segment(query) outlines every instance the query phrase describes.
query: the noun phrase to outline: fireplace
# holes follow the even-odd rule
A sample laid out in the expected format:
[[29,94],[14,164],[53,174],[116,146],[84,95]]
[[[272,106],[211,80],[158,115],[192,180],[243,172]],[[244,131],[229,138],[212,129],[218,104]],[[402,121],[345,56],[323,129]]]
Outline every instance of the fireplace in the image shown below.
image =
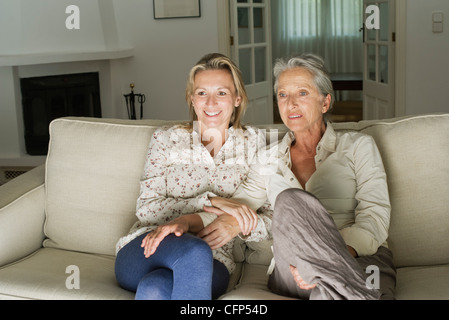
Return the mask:
[[101,111],[99,81],[99,77],[98,72],[38,77],[24,78],[20,79],[22,98],[24,126],[25,132],[25,144],[26,150],[29,155],[46,155],[48,151],[49,135],[49,125],[51,121],[59,117],[72,116],[101,117]]

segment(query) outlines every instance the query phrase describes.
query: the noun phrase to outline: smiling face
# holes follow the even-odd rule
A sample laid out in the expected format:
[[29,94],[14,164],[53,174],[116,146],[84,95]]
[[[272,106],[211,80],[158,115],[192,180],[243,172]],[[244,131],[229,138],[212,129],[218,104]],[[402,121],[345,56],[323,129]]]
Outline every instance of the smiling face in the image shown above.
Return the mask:
[[228,127],[235,107],[240,105],[241,98],[237,95],[232,76],[228,70],[205,70],[197,73],[194,80],[193,93],[191,98],[198,120],[201,124],[201,131],[203,132],[209,128],[215,128],[221,131],[223,134]]
[[323,123],[323,114],[327,112],[329,108],[331,100],[331,95],[323,96],[318,89],[315,84],[313,75],[306,69],[298,66],[297,68],[289,69],[285,71],[279,76],[277,94],[278,105],[281,118],[286,126],[293,132],[299,132],[305,130],[312,130],[321,127]]

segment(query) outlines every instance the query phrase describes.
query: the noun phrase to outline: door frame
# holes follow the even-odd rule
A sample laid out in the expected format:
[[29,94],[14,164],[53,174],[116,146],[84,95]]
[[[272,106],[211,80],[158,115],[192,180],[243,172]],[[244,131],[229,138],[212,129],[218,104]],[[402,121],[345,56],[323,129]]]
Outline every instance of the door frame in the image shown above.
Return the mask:
[[[395,21],[396,26],[395,65],[395,109],[394,111],[395,117],[406,116],[406,57],[407,35],[407,0],[396,0],[395,11],[396,16]],[[218,52],[230,56],[231,51],[230,41],[229,0],[217,0],[217,6]]]
[[[266,81],[255,82],[250,84],[246,84],[246,89],[249,101],[247,110],[245,116],[245,120],[253,124],[268,124],[273,123],[274,116],[273,111],[272,72],[271,37],[271,27],[266,29],[266,37],[265,42],[268,47],[266,53],[266,58],[270,65],[265,67],[266,76]],[[217,28],[218,52],[226,55],[238,61],[239,59],[235,47],[238,43],[238,35],[233,33],[232,23],[235,23],[236,16],[231,18],[233,8],[231,5],[231,0],[217,0]],[[264,8],[265,18],[270,22],[271,11],[269,9],[271,3],[267,0],[268,3],[264,4]],[[252,69],[251,77],[254,78],[254,74],[255,70]],[[231,44],[231,37],[237,43]],[[262,112],[255,112],[256,109],[260,110]],[[262,88],[266,84],[268,88]],[[254,52],[252,59],[255,59]],[[267,26],[272,25],[267,22]]]
[[230,7],[229,0],[217,0],[217,8],[218,42],[218,52],[223,54],[229,57],[231,53],[230,36],[231,38],[230,29]]
[[396,0],[396,36],[395,67],[395,117],[406,116],[406,67],[407,23],[407,0]]

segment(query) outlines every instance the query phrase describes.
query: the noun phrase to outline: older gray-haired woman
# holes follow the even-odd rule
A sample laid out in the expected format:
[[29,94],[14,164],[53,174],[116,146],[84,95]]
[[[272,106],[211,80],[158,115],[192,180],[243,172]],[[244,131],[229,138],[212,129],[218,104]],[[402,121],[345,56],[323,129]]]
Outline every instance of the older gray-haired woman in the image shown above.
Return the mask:
[[[393,299],[396,274],[392,261],[392,255],[386,244],[390,219],[390,204],[385,172],[380,154],[372,137],[358,132],[336,132],[326,117],[333,104],[332,83],[321,58],[309,53],[287,60],[278,60],[274,68],[275,88],[281,118],[290,131],[279,144],[270,150],[267,162],[253,167],[247,179],[230,199],[212,198],[213,210],[222,210],[245,222],[254,232],[264,228],[272,235],[275,266],[270,276],[268,286],[273,292],[291,297],[317,299]],[[240,207],[250,207],[253,212],[265,204],[267,200],[273,211],[271,224],[259,216],[245,213]]]

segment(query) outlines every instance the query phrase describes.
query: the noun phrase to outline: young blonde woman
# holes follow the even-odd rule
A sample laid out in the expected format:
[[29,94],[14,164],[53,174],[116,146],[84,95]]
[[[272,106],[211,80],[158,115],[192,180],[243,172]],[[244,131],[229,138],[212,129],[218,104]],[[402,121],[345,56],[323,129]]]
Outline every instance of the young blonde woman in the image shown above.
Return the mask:
[[230,59],[220,54],[210,54],[203,57],[191,70],[187,84],[186,97],[193,118],[189,124],[162,128],[156,131],[152,138],[141,183],[141,193],[137,201],[137,221],[128,235],[120,239],[117,245],[116,277],[120,285],[127,290],[136,291],[136,299],[206,299],[217,298],[226,291],[230,274],[235,268],[232,253],[233,240],[216,250],[212,250],[213,244],[222,242],[221,238],[229,236],[219,231],[208,235],[206,240],[195,235],[215,219],[238,227],[238,222],[231,215],[218,215],[204,212],[203,207],[211,206],[210,197],[230,197],[246,176],[259,148],[265,145],[265,137],[252,127],[243,127],[240,122],[247,105],[247,98],[240,71]]

